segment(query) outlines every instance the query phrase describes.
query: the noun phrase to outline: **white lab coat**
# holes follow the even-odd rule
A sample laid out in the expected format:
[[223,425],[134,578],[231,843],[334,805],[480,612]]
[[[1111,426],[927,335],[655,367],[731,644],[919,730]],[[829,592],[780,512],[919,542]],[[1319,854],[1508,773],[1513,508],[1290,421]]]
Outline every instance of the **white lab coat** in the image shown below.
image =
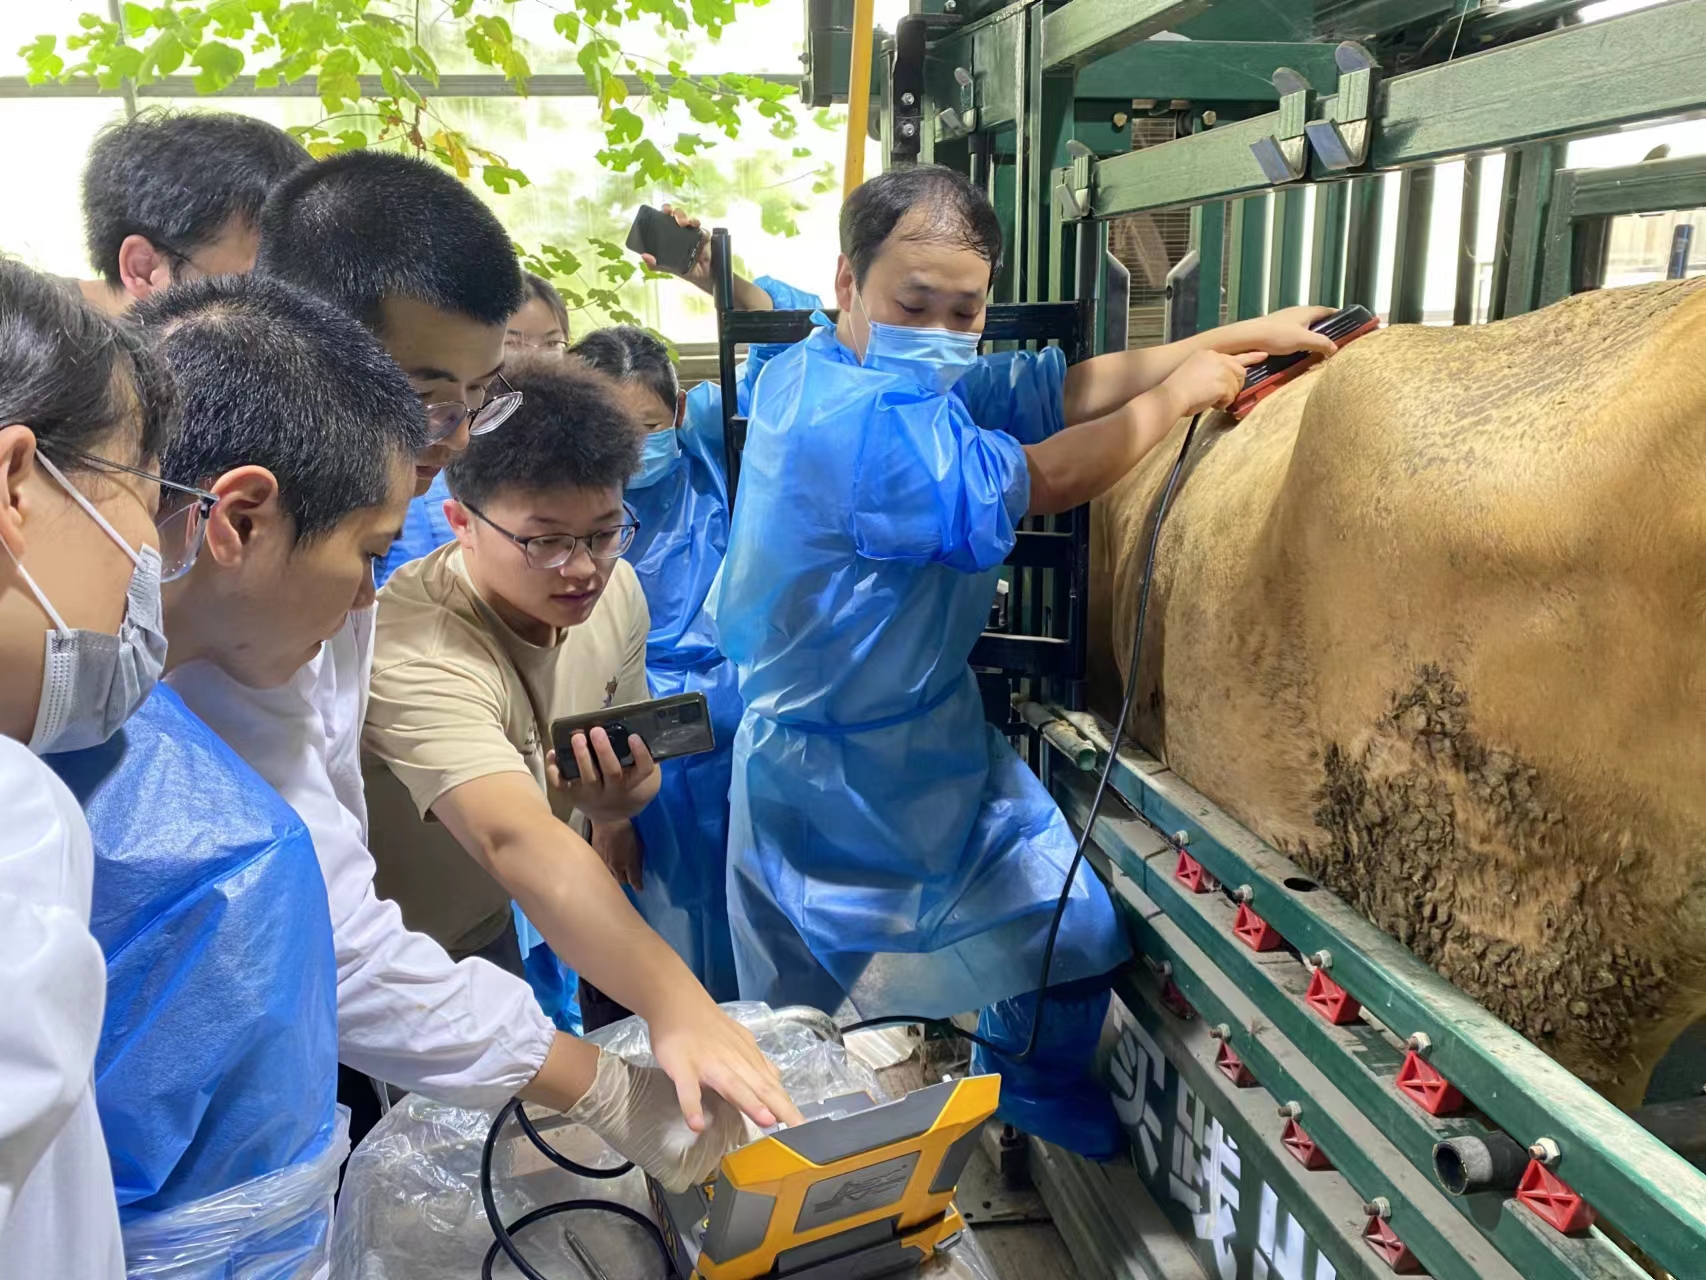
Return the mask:
[[104,1012],[106,960],[89,930],[93,868],[92,837],[80,808],[66,786],[25,745],[0,736],[0,1277],[75,1277],[79,1280],[123,1280],[124,1260],[111,1169],[96,1107],[93,1072]]
[[376,895],[374,861],[366,846],[366,812],[360,768],[360,741],[372,658],[373,608],[353,613],[343,630],[285,686],[269,690],[247,689],[208,662],[197,661],[174,670],[166,681],[207,724],[290,803],[310,830],[327,887],[338,971],[339,1056],[344,1065],[448,1104],[475,1107],[499,1105],[532,1080],[547,1056],[555,1030],[524,981],[480,959],[454,962],[434,940],[406,929],[397,905]]

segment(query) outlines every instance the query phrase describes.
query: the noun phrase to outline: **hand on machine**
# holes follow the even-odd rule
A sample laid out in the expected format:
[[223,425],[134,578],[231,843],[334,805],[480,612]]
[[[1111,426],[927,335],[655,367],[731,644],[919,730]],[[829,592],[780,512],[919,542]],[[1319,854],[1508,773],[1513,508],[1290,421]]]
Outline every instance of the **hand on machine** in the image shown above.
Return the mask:
[[[1291,309],[1309,311],[1319,316],[1309,324],[1310,331],[1325,340],[1323,344],[1272,352],[1249,369],[1242,389],[1229,405],[1229,412],[1240,420],[1254,409],[1260,401],[1349,343],[1379,329],[1379,319],[1362,306],[1353,305],[1336,312],[1323,314],[1325,308]],[[1291,313],[1281,312],[1265,319],[1275,321]]]

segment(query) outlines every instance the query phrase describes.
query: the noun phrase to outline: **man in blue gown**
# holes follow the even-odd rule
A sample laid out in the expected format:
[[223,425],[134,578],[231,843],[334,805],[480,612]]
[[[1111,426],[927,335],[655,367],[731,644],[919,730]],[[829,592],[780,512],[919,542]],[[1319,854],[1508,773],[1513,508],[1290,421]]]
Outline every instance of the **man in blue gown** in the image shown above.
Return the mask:
[[843,208],[837,294],[841,317],[767,364],[755,389],[731,541],[711,608],[725,654],[737,667],[746,708],[735,746],[730,832],[730,911],[742,997],[877,1015],[946,1016],[981,1008],[980,1034],[1009,1053],[977,1052],[978,1066],[1003,1074],[1003,1118],[1089,1156],[1112,1156],[1124,1144],[1115,1114],[1088,1069],[1109,999],[1109,975],[1130,954],[1104,886],[1088,871],[1075,878],[1065,910],[1036,1052],[1020,1061],[1037,1008],[1044,943],[1076,842],[1057,806],[985,717],[968,656],[987,618],[996,579],[1022,517],[1067,511],[1099,495],[1133,467],[1182,417],[1231,400],[1257,353],[1331,347],[1306,329],[1320,312],[1301,308],[1162,348],[1105,355],[1068,370],[1060,351],[977,356],[989,285],[1000,258],[1001,230],[988,200],[957,173],[929,166],[888,172],[858,188]]

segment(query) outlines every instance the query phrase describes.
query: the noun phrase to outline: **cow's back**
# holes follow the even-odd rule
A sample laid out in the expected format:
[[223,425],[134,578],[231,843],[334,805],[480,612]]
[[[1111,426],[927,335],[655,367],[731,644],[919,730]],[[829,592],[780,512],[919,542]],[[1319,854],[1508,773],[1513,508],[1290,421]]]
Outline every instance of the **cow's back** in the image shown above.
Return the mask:
[[[1162,536],[1143,662],[1136,736],[1187,780],[1294,857],[1477,998],[1622,1101],[1640,1088],[1660,1047],[1699,1012],[1706,944],[1706,467],[1706,285],[1688,284],[1594,293],[1505,324],[1469,329],[1397,328],[1358,342],[1318,373],[1271,397],[1241,427],[1211,422]],[[1095,552],[1112,655],[1124,669],[1154,499],[1178,446],[1178,434],[1100,505]]]

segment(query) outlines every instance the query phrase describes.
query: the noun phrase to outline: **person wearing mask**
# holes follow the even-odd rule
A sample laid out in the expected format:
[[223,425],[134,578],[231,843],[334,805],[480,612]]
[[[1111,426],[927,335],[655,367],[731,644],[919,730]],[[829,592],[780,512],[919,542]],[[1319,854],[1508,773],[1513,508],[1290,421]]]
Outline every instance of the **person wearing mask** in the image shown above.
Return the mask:
[[158,459],[176,424],[171,378],[136,333],[87,306],[52,279],[0,258],[0,667],[0,883],[0,981],[6,990],[0,1044],[0,1275],[122,1280],[125,1268],[114,1188],[96,1104],[93,1071],[105,1004],[106,962],[89,928],[94,864],[90,831],[76,800],[38,756],[45,752],[93,746],[114,733],[150,694],[162,668]]
[[[536,351],[560,354],[567,346],[568,326],[567,309],[558,291],[545,278],[523,271],[524,302],[508,320],[504,340],[506,352],[517,353]],[[442,509],[449,495],[442,473],[411,504],[400,536],[375,571],[376,585],[382,588],[396,569],[455,539]]]
[[259,212],[271,188],[288,175],[313,163],[303,146],[283,130],[253,117],[223,112],[150,109],[103,129],[91,148],[83,178],[82,200],[89,261],[102,278],[78,283],[86,301],[117,315],[171,283],[251,270],[255,261]]
[[[283,796],[311,831],[330,903],[337,972],[339,1099],[352,1110],[352,1142],[379,1117],[370,1077],[462,1107],[496,1106],[575,1053],[576,1042],[556,1030],[524,980],[476,957],[453,960],[436,942],[406,927],[396,905],[375,893],[359,742],[367,705],[374,609],[357,603],[342,628],[282,687],[262,690],[219,677],[213,664],[195,663],[174,671],[170,683],[187,705]],[[360,320],[402,369],[427,418],[427,444],[415,454],[414,487],[418,496],[474,435],[498,430],[521,398],[502,382],[505,326],[523,300],[519,266],[505,229],[476,196],[444,170],[407,157],[360,151],[325,160],[279,184],[263,210],[257,272],[314,292]],[[650,1021],[658,1061],[678,1085],[734,1079],[775,1100],[752,1117],[762,1125],[774,1122],[773,1105],[795,1114],[753,1039],[707,1001],[662,1010]],[[715,1119],[695,1110],[685,1117],[695,1129]]]
[[986,719],[968,657],[987,619],[996,577],[1022,517],[1065,512],[1093,499],[1125,474],[1184,417],[1232,399],[1259,354],[1332,349],[1306,326],[1324,311],[1299,308],[1160,348],[1108,354],[1068,369],[1058,349],[978,356],[989,288],[1001,255],[1001,226],[986,197],[961,175],[932,165],[886,172],[859,187],[843,206],[836,288],[841,317],[769,362],[755,389],[733,530],[711,613],[747,704],[734,749],[730,847],[730,909],[742,998],[883,1016],[946,1017],[981,1008],[980,1036],[1008,1052],[975,1051],[976,1066],[1002,1074],[1001,1116],[1022,1129],[1093,1157],[1123,1151],[1124,1136],[1106,1093],[1089,1072],[1115,968],[1130,955],[1104,886],[1090,873],[1075,877],[1060,930],[1036,1053],[1014,1061],[1029,1040],[1045,940],[1076,842],[1054,800]]

